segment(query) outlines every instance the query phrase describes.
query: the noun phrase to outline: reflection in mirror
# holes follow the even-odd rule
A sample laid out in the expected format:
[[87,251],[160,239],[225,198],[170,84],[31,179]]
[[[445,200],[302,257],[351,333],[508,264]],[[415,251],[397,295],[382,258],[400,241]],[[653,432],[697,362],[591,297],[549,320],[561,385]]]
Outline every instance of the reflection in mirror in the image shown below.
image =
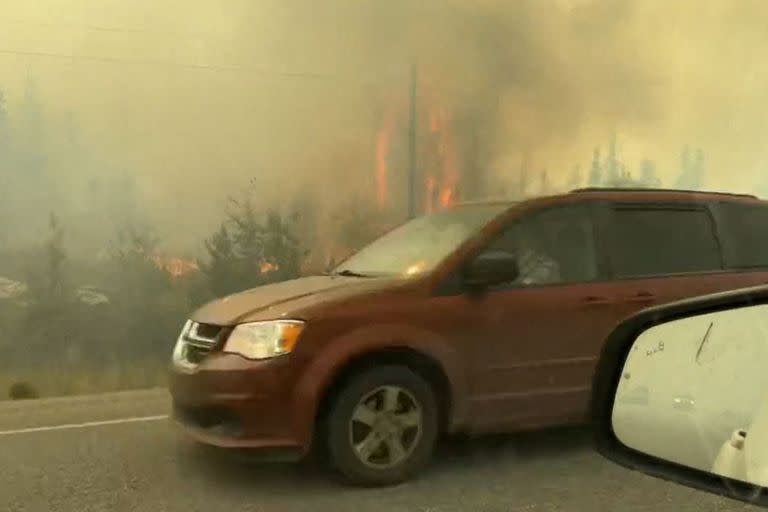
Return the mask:
[[642,333],[635,341],[626,360],[617,390],[612,415],[612,426],[618,440],[630,448],[661,459],[726,477],[768,487],[768,304],[727,310],[675,320],[655,326]]

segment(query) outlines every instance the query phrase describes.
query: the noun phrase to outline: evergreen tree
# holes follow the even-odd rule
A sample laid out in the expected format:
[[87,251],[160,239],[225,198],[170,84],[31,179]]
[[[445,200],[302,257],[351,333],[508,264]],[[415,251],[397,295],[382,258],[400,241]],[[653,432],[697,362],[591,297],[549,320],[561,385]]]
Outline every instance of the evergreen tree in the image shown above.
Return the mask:
[[691,185],[693,190],[699,190],[703,187],[704,175],[704,156],[703,152],[700,148],[696,150],[691,166],[691,176],[692,174]]
[[46,309],[61,307],[71,300],[71,291],[65,270],[66,254],[64,246],[64,231],[56,214],[52,212],[49,216],[48,228],[49,230],[48,237],[43,247],[43,258],[40,266],[36,269],[30,268],[28,272],[28,283],[27,298],[33,305],[37,305]]
[[589,180],[589,186],[595,187],[602,185],[602,167],[600,159],[600,151],[599,147],[595,147],[593,154],[593,157],[590,169]]
[[617,137],[615,131],[611,137],[606,164],[605,175],[605,179],[607,183],[616,183],[621,177],[621,166],[618,158]]
[[525,198],[527,194],[528,190],[529,183],[528,154],[523,154],[521,161],[520,168],[518,176],[517,193],[517,198]]
[[569,176],[568,186],[570,190],[573,190],[581,187],[582,180],[580,164],[576,164],[572,170],[570,177]]
[[691,159],[690,149],[686,144],[681,153],[680,170],[675,185],[676,188],[681,189],[690,189],[691,187],[692,176]]
[[295,214],[285,217],[276,210],[271,210],[262,215],[258,213],[249,198],[239,201],[230,198],[230,209],[225,220],[217,231],[205,242],[206,258],[198,263],[206,279],[209,291],[215,296],[225,295],[273,282],[299,277],[303,261],[308,251],[302,252],[296,233],[299,216]]
[[54,360],[59,364],[68,364],[66,358],[78,348],[76,344],[81,325],[77,318],[75,304],[66,266],[67,257],[64,245],[64,230],[57,216],[51,212],[48,221],[48,236],[38,253],[32,256],[27,272],[27,288],[24,299],[28,305],[25,321],[19,328],[23,329],[16,336],[23,336],[25,341],[8,355],[13,364],[22,368],[37,366],[42,362]]
[[222,224],[217,232],[204,241],[207,259],[199,262],[199,267],[206,277],[211,292],[217,297],[221,297],[242,289],[242,284],[240,279],[238,259],[235,253],[234,243],[225,224]]
[[170,277],[167,272],[160,267],[155,259],[159,242],[152,229],[145,225],[139,225],[129,224],[118,231],[117,236],[112,245],[113,279],[116,295],[128,301],[144,304],[150,303],[146,298],[167,292],[170,287]]
[[250,199],[246,198],[240,201],[230,198],[230,205],[235,208],[228,213],[228,222],[232,227],[230,233],[232,237],[236,256],[243,263],[247,266],[253,265],[257,273],[261,263],[265,262],[263,245],[264,229],[260,222],[259,216]]
[[293,216],[286,220],[275,210],[269,210],[267,214],[263,232],[264,262],[270,264],[273,269],[267,277],[271,281],[280,281],[299,277],[301,270],[301,262],[307,253],[302,254],[298,239],[295,234],[294,225],[298,217]]
[[655,162],[649,159],[642,159],[640,167],[640,182],[641,186],[652,188],[657,188],[661,186],[661,182],[657,175]]
[[540,195],[545,195],[549,193],[550,187],[547,170],[545,169],[540,172]]

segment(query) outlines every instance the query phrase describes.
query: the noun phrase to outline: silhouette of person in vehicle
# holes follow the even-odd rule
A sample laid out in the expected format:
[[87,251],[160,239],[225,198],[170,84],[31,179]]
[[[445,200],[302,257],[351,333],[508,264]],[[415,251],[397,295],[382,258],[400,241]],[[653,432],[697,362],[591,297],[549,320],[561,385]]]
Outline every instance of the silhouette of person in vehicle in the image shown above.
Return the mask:
[[550,256],[550,252],[545,248],[546,244],[538,237],[533,234],[528,233],[520,235],[516,252],[520,275],[516,282],[523,285],[529,285],[550,284],[560,282],[560,266],[556,260]]

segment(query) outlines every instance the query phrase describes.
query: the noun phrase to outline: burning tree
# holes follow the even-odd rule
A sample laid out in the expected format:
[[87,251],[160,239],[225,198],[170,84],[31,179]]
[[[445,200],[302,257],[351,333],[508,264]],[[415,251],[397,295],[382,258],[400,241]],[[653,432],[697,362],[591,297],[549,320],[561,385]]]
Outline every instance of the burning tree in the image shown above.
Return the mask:
[[250,199],[239,201],[230,198],[230,204],[234,207],[216,232],[204,242],[207,257],[199,263],[199,267],[205,277],[208,291],[215,296],[220,296],[266,284],[299,277],[301,264],[308,251],[303,251],[296,235],[296,227],[299,219],[297,215],[285,216],[275,210],[269,210],[262,214],[257,211]]
[[[459,199],[459,193],[462,162],[457,137],[462,134],[468,141],[465,153],[477,158],[480,153],[476,134],[471,128],[459,134],[457,127],[470,128],[467,117],[458,118],[449,108],[437,92],[439,88],[429,83],[420,83],[415,95],[418,105],[409,110],[406,98],[388,98],[388,104],[382,114],[374,145],[375,189],[376,203],[380,211],[384,212],[393,209],[393,199],[407,194],[410,168],[407,158],[409,123],[414,123],[416,148],[414,176],[415,186],[414,192],[417,212],[429,212],[452,205]],[[472,167],[465,177],[473,178],[467,181],[470,189],[476,193],[478,169]],[[402,189],[402,194],[392,193],[396,189]]]

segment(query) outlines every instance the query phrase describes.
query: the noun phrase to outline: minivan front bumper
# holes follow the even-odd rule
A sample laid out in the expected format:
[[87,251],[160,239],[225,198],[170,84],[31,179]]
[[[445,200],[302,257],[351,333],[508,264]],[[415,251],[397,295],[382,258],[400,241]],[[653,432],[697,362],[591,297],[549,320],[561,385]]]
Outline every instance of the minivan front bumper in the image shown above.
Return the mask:
[[212,353],[199,366],[190,369],[173,365],[170,370],[169,386],[173,401],[173,419],[187,435],[202,443],[219,447],[238,448],[268,448],[295,451],[300,455],[310,448],[300,441],[296,432],[291,399],[293,387],[298,380],[295,366],[288,357],[280,357],[272,360],[250,361],[234,354]]

